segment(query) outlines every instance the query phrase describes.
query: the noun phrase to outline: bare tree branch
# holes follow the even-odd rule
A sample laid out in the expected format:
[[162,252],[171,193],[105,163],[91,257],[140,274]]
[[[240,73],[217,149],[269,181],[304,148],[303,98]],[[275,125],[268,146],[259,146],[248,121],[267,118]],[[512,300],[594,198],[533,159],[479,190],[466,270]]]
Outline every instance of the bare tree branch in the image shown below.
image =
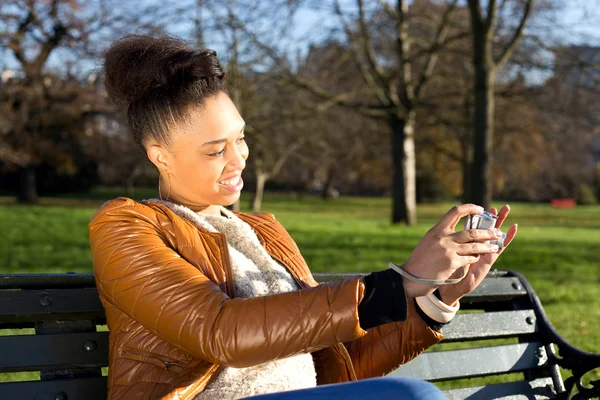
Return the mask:
[[485,20],[485,24],[484,24],[486,32],[490,32],[494,23],[496,18],[497,10],[496,0],[488,0],[488,6],[487,15]]
[[531,13],[535,0],[527,0],[523,14],[519,22],[519,24],[512,37],[507,44],[501,53],[501,54],[495,62],[494,70],[496,70],[503,66],[509,58],[510,58],[516,47],[516,44],[522,36],[527,21]]
[[435,38],[431,46],[426,63],[420,78],[414,89],[415,98],[420,98],[420,94],[422,89],[433,73],[436,64],[439,57],[439,52],[437,51],[445,40],[449,30],[448,23],[450,16],[455,9],[457,4],[457,0],[453,0],[443,13],[442,20],[440,23],[436,33]]
[[24,167],[28,165],[31,161],[31,157],[27,153],[19,151],[15,151],[8,146],[0,143],[0,159],[8,163],[15,165],[19,167]]
[[[444,147],[436,140],[430,137],[426,137],[423,142],[423,144],[429,146],[439,153],[443,154],[452,160],[462,164],[464,161],[461,157],[454,152]],[[452,124],[455,124],[455,121],[452,121]]]
[[[385,91],[381,85],[381,79],[378,78],[376,69],[367,67],[361,60],[361,53],[358,47],[357,39],[355,38],[349,25],[345,20],[338,0],[335,0],[334,5],[336,13],[339,17],[349,41],[350,47],[353,53],[355,63],[365,82],[376,95],[383,104],[387,104],[390,100]],[[359,40],[364,43],[366,41],[364,37]],[[362,4],[361,0],[356,0],[359,2]]]
[[63,38],[67,36],[68,34],[67,30],[60,20],[57,15],[58,11],[58,0],[54,0],[51,4],[51,8],[48,14],[51,19],[52,27],[52,34],[44,41],[42,43],[40,51],[33,64],[36,71],[40,71],[47,60],[51,52],[59,45]]
[[325,111],[329,108],[335,106],[340,106],[356,110],[357,111],[366,116],[373,118],[383,118],[383,112],[391,108],[391,106],[376,104],[366,104],[362,102],[356,102],[348,100],[353,97],[352,94],[347,92],[334,96],[328,93],[319,87],[297,76],[292,76],[287,80],[299,87],[307,90],[312,94],[324,101],[325,102],[315,105],[314,110],[321,112]]
[[358,18],[360,33],[360,39],[369,67],[379,83],[384,90],[389,87],[389,82],[386,78],[382,67],[377,62],[372,45],[372,41],[369,32],[365,19],[364,11],[363,0],[357,0],[359,8],[359,20]]
[[277,160],[274,164],[271,170],[271,176],[277,176],[280,172],[283,166],[291,155],[293,154],[302,147],[305,141],[305,137],[300,137],[288,147],[288,149],[279,156]]

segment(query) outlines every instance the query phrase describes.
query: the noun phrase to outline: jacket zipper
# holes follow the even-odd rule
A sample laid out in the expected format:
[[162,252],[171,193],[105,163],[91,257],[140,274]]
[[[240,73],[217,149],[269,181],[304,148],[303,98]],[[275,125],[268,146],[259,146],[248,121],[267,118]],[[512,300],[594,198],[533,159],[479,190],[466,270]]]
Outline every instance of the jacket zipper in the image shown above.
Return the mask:
[[223,255],[224,267],[226,280],[225,285],[229,293],[230,298],[235,298],[236,294],[235,285],[233,281],[233,273],[228,246],[226,239],[224,234],[220,234],[219,239]]

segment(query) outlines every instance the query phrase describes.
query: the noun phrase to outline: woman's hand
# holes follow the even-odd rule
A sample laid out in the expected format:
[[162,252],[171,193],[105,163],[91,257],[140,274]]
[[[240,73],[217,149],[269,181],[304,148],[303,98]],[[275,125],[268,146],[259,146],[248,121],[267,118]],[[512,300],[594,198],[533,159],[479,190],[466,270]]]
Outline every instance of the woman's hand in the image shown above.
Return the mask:
[[[496,234],[493,230],[471,230],[460,232],[455,232],[455,228],[461,218],[471,214],[480,214],[485,210],[481,207],[473,204],[465,204],[451,208],[434,227],[430,229],[419,243],[403,267],[405,271],[419,278],[439,280],[445,280],[451,277],[457,269],[470,264],[478,263],[481,255],[485,255],[489,261],[492,254],[498,251],[497,246],[483,243],[488,240],[497,239]],[[418,283],[405,279],[404,284],[407,297],[423,296],[433,292],[437,286]],[[456,290],[448,295],[452,298],[461,291]]]
[[[475,289],[482,281],[488,273],[490,269],[501,253],[505,250],[515,237],[517,232],[517,224],[513,224],[509,229],[506,235],[503,249],[499,252],[482,254],[476,262],[471,264],[464,279],[458,283],[451,285],[440,286],[439,288],[442,301],[449,305],[453,305],[461,298]],[[489,211],[498,217],[495,228],[500,228],[511,210],[508,205],[504,205],[501,209],[499,215],[495,208],[491,208]],[[456,233],[456,235],[463,234],[463,232],[474,232],[478,229],[474,229]]]

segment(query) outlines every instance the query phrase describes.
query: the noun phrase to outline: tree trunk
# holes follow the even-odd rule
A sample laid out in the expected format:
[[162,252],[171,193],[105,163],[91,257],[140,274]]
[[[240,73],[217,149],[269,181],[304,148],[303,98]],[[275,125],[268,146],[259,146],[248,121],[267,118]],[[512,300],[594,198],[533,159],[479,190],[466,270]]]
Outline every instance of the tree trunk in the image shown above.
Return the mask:
[[262,204],[264,193],[264,189],[266,182],[268,179],[268,174],[259,172],[256,172],[256,188],[254,196],[252,202],[252,208],[253,212],[260,212]]
[[326,174],[326,178],[321,193],[321,197],[323,200],[327,200],[331,198],[333,180],[335,173],[335,168],[333,164],[331,164],[327,167]]
[[470,202],[471,183],[470,185],[471,177],[471,163],[465,158],[463,158],[462,165],[462,190],[463,196],[462,196],[464,204]]
[[135,166],[132,171],[126,178],[125,183],[125,187],[127,195],[132,198],[135,194],[135,183],[137,179],[141,173],[141,169],[140,166]]
[[475,71],[474,80],[475,95],[474,114],[474,136],[473,159],[471,173],[471,187],[469,201],[482,206],[487,209],[491,205],[492,195],[492,169],[493,155],[492,151],[494,118],[494,91],[495,81],[493,68],[494,65],[491,52],[492,48],[491,38],[482,31],[483,26],[474,26],[473,32],[474,54],[474,67]]
[[476,96],[474,127],[474,151],[472,167],[471,190],[470,201],[487,209],[491,203],[493,192],[492,181],[492,172],[493,154],[492,150],[493,136],[494,104],[493,92],[494,90],[494,79],[492,75],[489,71],[485,71],[476,86]]
[[396,115],[392,115],[390,121],[392,132],[393,183],[393,207],[392,224],[405,223],[408,225],[412,225],[416,224],[416,178],[414,133],[415,121],[415,115],[414,111],[409,111],[406,115],[405,119],[400,119]]
[[19,203],[35,204],[39,204],[39,201],[36,184],[36,175],[34,166],[27,166],[22,168],[21,168],[19,173],[20,177],[20,186],[18,198]]
[[135,188],[133,179],[127,179],[125,187],[126,192],[128,197],[133,198],[135,194]]

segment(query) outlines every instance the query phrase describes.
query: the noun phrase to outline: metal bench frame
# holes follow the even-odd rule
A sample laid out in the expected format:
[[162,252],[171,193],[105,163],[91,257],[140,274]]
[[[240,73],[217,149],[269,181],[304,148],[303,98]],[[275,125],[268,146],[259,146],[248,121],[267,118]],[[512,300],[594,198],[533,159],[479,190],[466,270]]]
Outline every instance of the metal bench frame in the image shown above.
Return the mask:
[[[585,387],[581,382],[582,376],[600,366],[600,354],[585,352],[572,346],[561,337],[549,321],[535,292],[525,278],[517,272],[493,270],[473,293],[461,300],[463,312],[444,328],[445,339],[442,343],[460,342],[469,344],[472,348],[436,351],[436,347],[397,369],[391,374],[421,378],[434,382],[518,372],[523,373],[524,379],[520,381],[448,390],[444,392],[451,399],[587,399],[600,397],[600,380],[591,382],[591,387]],[[0,383],[0,399],[49,399],[62,400],[106,398],[106,377],[102,376],[101,368],[108,366],[108,331],[97,331],[97,325],[106,325],[104,311],[98,298],[93,275],[81,274],[66,274],[28,275],[0,275],[0,335],[0,372],[40,371],[40,381],[13,382]],[[477,347],[478,341],[499,338],[514,338],[518,343],[491,346],[484,342]],[[315,274],[315,278],[321,282],[338,280],[354,274]],[[36,334],[7,334],[1,330],[33,328]],[[569,370],[573,375],[563,381],[559,367]]]

